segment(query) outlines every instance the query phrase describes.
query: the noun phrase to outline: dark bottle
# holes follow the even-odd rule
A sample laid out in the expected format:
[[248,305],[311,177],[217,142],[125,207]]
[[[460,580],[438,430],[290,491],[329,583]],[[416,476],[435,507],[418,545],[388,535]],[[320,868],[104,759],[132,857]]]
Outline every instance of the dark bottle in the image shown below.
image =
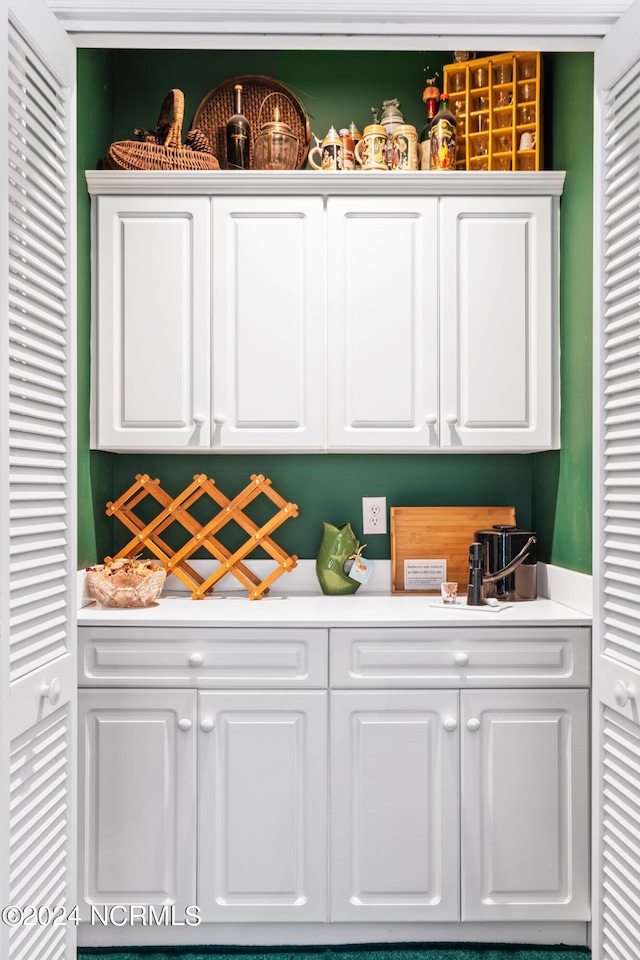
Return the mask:
[[438,112],[432,121],[430,141],[431,149],[431,170],[444,170],[448,169],[455,170],[456,152],[456,120],[449,108],[449,94],[443,93],[440,97],[440,103]]
[[227,165],[229,169],[250,169],[250,124],[242,112],[242,85],[237,83],[234,87],[234,113],[226,124],[226,147]]
[[430,145],[431,129],[432,122],[436,114],[438,101],[436,97],[431,97],[427,99],[427,120],[420,133],[419,140],[421,146],[420,161],[422,170],[427,170],[431,169],[431,149]]

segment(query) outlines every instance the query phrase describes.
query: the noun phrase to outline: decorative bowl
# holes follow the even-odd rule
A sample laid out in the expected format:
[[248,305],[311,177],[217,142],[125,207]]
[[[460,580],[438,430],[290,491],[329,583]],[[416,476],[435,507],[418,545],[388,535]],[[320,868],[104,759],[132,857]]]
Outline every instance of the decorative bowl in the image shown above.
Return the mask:
[[86,570],[85,582],[90,595],[103,606],[121,608],[138,608],[151,606],[160,596],[166,580],[166,571],[163,567],[151,560],[139,560],[121,559],[107,564],[99,564]]

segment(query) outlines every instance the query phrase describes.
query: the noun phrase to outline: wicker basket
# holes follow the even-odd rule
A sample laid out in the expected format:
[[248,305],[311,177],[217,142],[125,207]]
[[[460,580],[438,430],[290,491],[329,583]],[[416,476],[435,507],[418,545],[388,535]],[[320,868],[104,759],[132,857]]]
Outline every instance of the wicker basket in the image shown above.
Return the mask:
[[[168,126],[168,132],[163,140],[159,141],[152,135],[143,140],[126,140],[113,143],[103,161],[103,168],[110,170],[219,170],[219,163],[213,153],[203,149],[193,149],[182,144],[182,126],[184,114],[184,96],[181,90],[173,89],[167,95],[162,105],[156,131]],[[188,136],[193,136],[197,131],[191,130]]]
[[[298,155],[296,168],[300,169],[305,163],[309,149],[310,133],[309,119],[302,104],[286,86],[271,77],[255,75],[245,75],[226,80],[207,94],[198,107],[194,116],[193,125],[201,130],[207,137],[215,154],[219,157],[221,167],[227,169],[225,134],[227,122],[234,112],[234,102],[233,89],[236,84],[241,84],[243,112],[250,124],[250,167],[253,168],[253,147],[260,130],[259,124],[271,119],[271,112],[275,106],[279,107],[281,120],[288,124],[298,140]],[[269,114],[260,118],[260,111],[266,96],[270,96],[268,104]]]

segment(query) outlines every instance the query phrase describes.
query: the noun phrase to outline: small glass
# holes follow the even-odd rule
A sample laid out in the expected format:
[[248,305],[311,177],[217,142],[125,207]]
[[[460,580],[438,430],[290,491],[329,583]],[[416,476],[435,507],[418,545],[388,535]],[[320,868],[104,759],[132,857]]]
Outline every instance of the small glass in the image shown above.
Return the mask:
[[487,110],[489,107],[489,96],[479,96],[474,98],[473,103],[473,108],[475,111],[482,110]]
[[445,604],[455,604],[457,598],[458,588],[458,582],[443,582],[441,585],[441,592],[442,602]]
[[494,114],[494,122],[496,127],[501,128],[510,127],[512,120],[512,111],[508,110],[504,110],[498,111]]
[[470,169],[475,171],[484,170],[488,170],[488,158],[485,154],[484,156],[476,156],[471,158],[469,162]]
[[472,138],[472,152],[475,157],[487,155],[488,149],[488,137],[483,135]]
[[506,89],[499,90],[495,92],[495,107],[506,107],[511,105],[512,103],[513,96],[511,88],[504,88]]
[[523,155],[518,158],[518,166],[520,170],[525,171],[531,171],[535,169],[535,157],[530,154],[528,155]]
[[522,102],[526,102],[534,100],[536,92],[535,85],[536,84],[528,82],[521,85],[519,92],[519,100]]
[[483,87],[487,86],[488,82],[488,66],[478,67],[478,68],[474,70],[473,75],[473,80],[476,87]]
[[528,104],[519,108],[518,113],[518,123],[521,125],[534,124],[536,119],[536,109],[534,104]]
[[518,74],[520,79],[530,79],[534,77],[536,68],[535,60],[522,60],[518,66]]
[[494,152],[501,153],[510,152],[512,147],[512,139],[511,134],[502,134],[496,136],[494,140]]
[[500,157],[493,157],[493,169],[498,170],[511,170],[512,161],[510,156],[504,156]]
[[465,116],[465,98],[457,98],[452,101],[452,111],[456,117]]
[[512,78],[512,63],[503,63],[495,66],[494,69],[494,82],[497,84],[510,83]]
[[488,113],[481,113],[474,117],[474,132],[486,132],[489,130],[490,122],[490,117]]
[[449,74],[449,88],[451,92],[458,92],[465,89],[465,72],[459,72],[457,73]]

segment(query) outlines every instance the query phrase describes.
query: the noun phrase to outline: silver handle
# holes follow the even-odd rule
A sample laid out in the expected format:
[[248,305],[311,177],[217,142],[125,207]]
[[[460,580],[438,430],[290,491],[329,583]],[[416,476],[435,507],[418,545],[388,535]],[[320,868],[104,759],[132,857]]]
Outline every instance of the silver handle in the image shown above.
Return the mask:
[[204,717],[200,722],[200,730],[207,733],[212,731],[214,727],[214,720],[210,717]]
[[454,664],[457,666],[466,666],[469,661],[469,656],[464,652],[460,652],[455,654],[454,659]]
[[202,414],[194,414],[193,419],[194,424],[199,427],[205,423],[205,416]]
[[180,730],[185,732],[191,730],[192,726],[192,720],[188,718],[181,718],[178,722],[178,726]]
[[194,667],[200,667],[203,663],[203,656],[198,653],[192,653],[188,659],[189,666]]
[[446,422],[451,426],[457,424],[458,419],[457,415],[453,414],[449,414],[446,418]]
[[619,707],[623,707],[627,705],[630,700],[634,700],[637,692],[635,687],[631,684],[627,684],[621,680],[617,680],[614,685],[614,700]]
[[58,702],[60,698],[62,688],[60,678],[55,677],[48,683],[43,683],[40,688],[40,697],[44,699],[48,699],[51,705],[55,706]]
[[444,729],[448,732],[452,732],[456,730],[458,726],[458,721],[454,718],[446,718],[443,722]]
[[478,718],[470,718],[467,722],[466,726],[469,731],[474,732],[478,731],[480,729],[481,723]]

